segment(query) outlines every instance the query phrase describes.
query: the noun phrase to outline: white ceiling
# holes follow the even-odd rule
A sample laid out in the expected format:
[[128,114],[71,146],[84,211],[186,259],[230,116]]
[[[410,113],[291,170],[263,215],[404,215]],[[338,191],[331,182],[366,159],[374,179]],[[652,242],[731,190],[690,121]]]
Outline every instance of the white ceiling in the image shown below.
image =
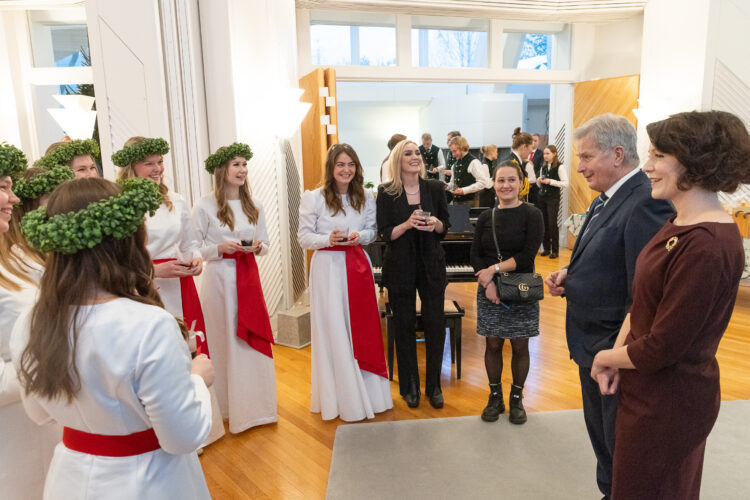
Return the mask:
[[462,17],[490,17],[504,19],[566,22],[603,22],[624,19],[642,14],[644,8],[648,0],[296,0],[297,7],[307,9],[367,11]]

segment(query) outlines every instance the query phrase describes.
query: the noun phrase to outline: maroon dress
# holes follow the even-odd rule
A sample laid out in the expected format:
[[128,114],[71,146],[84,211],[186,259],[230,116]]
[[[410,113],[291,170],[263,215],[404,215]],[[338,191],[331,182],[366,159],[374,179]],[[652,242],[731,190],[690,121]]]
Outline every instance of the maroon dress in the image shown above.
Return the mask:
[[705,223],[683,226],[674,225],[671,219],[643,249],[636,264],[631,313],[631,330],[626,338],[627,352],[636,370],[622,370],[616,427],[612,496],[613,500],[646,499],[697,499],[699,494],[705,443],[718,415],[720,404],[720,381],[716,352],[733,310],[744,261],[743,243],[735,223]]

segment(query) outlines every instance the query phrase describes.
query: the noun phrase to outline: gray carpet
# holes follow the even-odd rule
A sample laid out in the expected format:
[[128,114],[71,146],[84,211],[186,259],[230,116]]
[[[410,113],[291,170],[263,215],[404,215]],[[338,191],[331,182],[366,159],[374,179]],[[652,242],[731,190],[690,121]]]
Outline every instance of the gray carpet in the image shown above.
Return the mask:
[[[588,439],[581,410],[530,413],[528,423],[520,426],[510,425],[505,414],[495,423],[483,423],[478,416],[345,425],[339,426],[336,433],[327,493],[328,500],[351,499],[524,499],[600,499],[595,482],[595,461]],[[750,499],[750,401],[723,402],[717,424],[708,440],[701,499]]]

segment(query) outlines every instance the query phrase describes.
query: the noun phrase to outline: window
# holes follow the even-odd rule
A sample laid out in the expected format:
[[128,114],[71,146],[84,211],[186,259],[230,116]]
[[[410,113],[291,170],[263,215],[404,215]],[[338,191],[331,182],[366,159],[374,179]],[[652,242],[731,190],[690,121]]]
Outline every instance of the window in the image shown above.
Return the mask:
[[570,30],[568,25],[552,25],[545,29],[543,25],[539,31],[534,31],[526,29],[514,29],[506,30],[503,35],[503,67],[507,69],[539,70],[562,69],[569,69],[570,53]]
[[55,10],[37,10],[29,11],[28,18],[33,57],[33,63],[35,67],[69,67],[88,66],[89,45],[87,28],[85,22],[85,16],[81,16],[83,9],[57,9]]
[[438,18],[430,16],[413,16],[412,21],[412,65],[422,67],[467,68],[487,68],[488,26],[487,21],[458,18]]
[[395,17],[391,15],[369,15],[363,17],[342,12],[311,11],[311,23],[310,27],[312,63],[318,65],[394,66],[396,62],[396,40]]

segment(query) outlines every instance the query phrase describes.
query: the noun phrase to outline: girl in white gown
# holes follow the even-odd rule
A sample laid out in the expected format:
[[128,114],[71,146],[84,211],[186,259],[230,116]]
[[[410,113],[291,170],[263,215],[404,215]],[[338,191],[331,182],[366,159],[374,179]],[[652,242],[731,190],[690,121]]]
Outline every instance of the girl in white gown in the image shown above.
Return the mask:
[[[311,412],[322,414],[324,421],[338,417],[346,421],[358,421],[393,407],[389,381],[386,374],[379,315],[370,262],[360,245],[370,244],[376,238],[376,210],[374,197],[370,191],[363,188],[362,168],[355,151],[347,144],[336,144],[329,149],[323,187],[302,194],[298,240],[303,249],[316,250],[312,257],[310,271],[310,294],[312,339]],[[340,251],[318,251],[333,247]],[[358,263],[360,274],[354,273]]]
[[[74,175],[65,166],[53,172],[37,168],[29,169],[24,172],[17,172],[15,186],[9,174],[12,170],[25,169],[25,159],[14,169],[5,164],[0,166],[0,440],[3,444],[0,448],[0,497],[8,500],[41,498],[47,469],[50,463],[55,445],[62,439],[62,428],[56,424],[49,423],[40,427],[27,416],[23,408],[16,370],[11,361],[10,340],[12,330],[19,316],[35,302],[39,283],[43,270],[42,256],[29,247],[21,234],[19,221],[25,212],[36,208],[46,200],[48,193],[60,182]],[[8,212],[15,203],[12,215]]]
[[[147,248],[154,264],[155,284],[165,309],[177,318],[184,320],[187,326],[200,333],[196,338],[197,352],[210,355],[205,338],[207,334],[202,310],[193,278],[201,274],[203,266],[198,235],[194,228],[186,201],[177,193],[171,193],[164,181],[164,155],[169,152],[169,145],[164,139],[133,137],[126,141],[121,151],[115,154],[115,158],[125,157],[130,163],[119,165],[118,179],[138,177],[149,179],[156,183],[162,196],[162,203],[153,216],[146,215]],[[213,423],[211,432],[204,445],[208,445],[223,436],[225,432],[214,389],[211,388],[213,411]],[[133,153],[123,155],[128,150]]]
[[[44,495],[45,499],[132,498],[160,498],[203,499],[210,498],[195,449],[204,441],[211,427],[211,406],[207,387],[213,378],[211,362],[203,355],[191,362],[183,331],[170,313],[164,310],[150,278],[154,271],[145,247],[144,213],[158,209],[160,198],[156,185],[143,179],[128,179],[123,188],[102,179],[80,179],[63,184],[51,194],[47,208],[29,213],[22,224],[31,246],[48,253],[37,304],[15,324],[11,345],[27,414],[38,423],[53,420],[64,426],[63,442],[57,445],[46,481]],[[100,228],[99,234],[90,231],[94,227]]]
[[269,242],[263,209],[260,203],[252,198],[247,181],[247,160],[253,157],[249,147],[238,142],[220,149],[206,160],[206,168],[214,177],[214,193],[204,197],[194,206],[193,219],[203,244],[202,255],[206,262],[199,291],[207,328],[210,333],[209,347],[216,369],[216,392],[223,418],[228,418],[230,432],[239,433],[251,427],[278,421],[275,371],[272,349],[273,337],[254,257],[268,253]]

